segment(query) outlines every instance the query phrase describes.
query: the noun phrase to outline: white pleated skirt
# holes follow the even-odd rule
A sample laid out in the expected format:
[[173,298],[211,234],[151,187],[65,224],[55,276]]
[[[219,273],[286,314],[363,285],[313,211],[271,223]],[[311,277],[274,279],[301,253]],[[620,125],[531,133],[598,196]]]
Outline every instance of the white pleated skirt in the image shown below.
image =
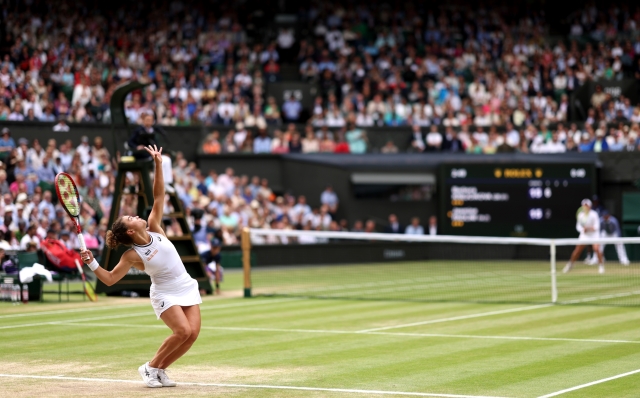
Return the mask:
[[202,302],[197,281],[190,277],[189,273],[184,273],[183,275],[168,283],[157,284],[152,283],[150,290],[150,294],[151,304],[159,320],[161,314],[169,308],[176,305],[183,306],[191,306],[201,304]]

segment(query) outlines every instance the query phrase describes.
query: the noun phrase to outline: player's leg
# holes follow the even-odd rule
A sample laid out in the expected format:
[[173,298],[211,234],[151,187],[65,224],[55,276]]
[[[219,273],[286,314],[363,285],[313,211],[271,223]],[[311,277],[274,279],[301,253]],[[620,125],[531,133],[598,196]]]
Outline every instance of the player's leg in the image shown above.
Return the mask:
[[[164,385],[159,378],[159,365],[163,362],[165,358],[178,348],[185,341],[191,337],[191,328],[187,318],[182,310],[180,306],[173,306],[164,311],[160,317],[163,321],[173,332],[163,343],[158,350],[152,360],[140,366],[138,370],[145,384],[149,387],[163,387]],[[167,386],[176,385],[174,384],[167,384]]]
[[163,321],[173,332],[170,336],[166,338],[156,353],[154,357],[149,363],[153,368],[162,368],[161,366],[171,354],[176,350],[184,343],[190,339],[192,334],[191,325],[181,306],[175,306],[171,307],[163,312],[160,317]]
[[593,248],[593,252],[597,255],[598,261],[598,272],[602,275],[605,271],[604,264],[604,260],[603,253],[601,252],[598,244],[594,244],[592,246]]
[[180,307],[188,321],[191,332],[189,337],[178,347],[166,357],[163,360],[160,364],[160,369],[165,369],[186,353],[194,343],[198,337],[201,325],[201,317],[199,305],[194,305],[187,307]]
[[563,270],[563,273],[566,273],[570,271],[573,266],[573,265],[582,253],[585,247],[585,245],[577,245],[573,252],[572,253],[569,263],[567,263]]
[[[597,256],[594,254],[591,260],[590,265],[595,265],[596,263],[601,264],[601,262],[599,262],[600,257],[604,258],[604,251],[606,247],[606,243],[605,245],[604,243],[599,245],[599,252],[600,256]],[[600,237],[605,238],[610,236],[603,231],[602,230]]]

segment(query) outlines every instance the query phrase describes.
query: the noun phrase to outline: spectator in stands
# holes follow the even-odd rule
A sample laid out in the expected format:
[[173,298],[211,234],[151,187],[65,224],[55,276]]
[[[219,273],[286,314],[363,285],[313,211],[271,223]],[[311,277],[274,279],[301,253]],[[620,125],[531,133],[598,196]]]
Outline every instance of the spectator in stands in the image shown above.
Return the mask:
[[291,94],[285,102],[282,107],[284,119],[287,123],[288,122],[294,123],[299,121],[302,113],[302,106],[300,102],[295,95]]
[[222,147],[219,141],[220,135],[219,131],[214,131],[208,135],[203,145],[203,153],[208,154],[220,154],[222,150]]
[[389,222],[387,226],[385,226],[384,231],[386,233],[402,233],[405,229],[399,222],[397,216],[394,214],[390,214],[388,220]]
[[451,126],[446,127],[446,131],[442,145],[442,151],[449,152],[459,153],[460,152],[464,152],[464,145],[455,132]]
[[26,233],[20,240],[20,246],[22,250],[27,250],[29,245],[30,244],[34,244],[37,250],[40,248],[40,238],[37,234],[37,225],[31,222],[26,229]]
[[379,151],[383,154],[395,154],[399,152],[399,150],[392,140],[388,140],[386,144]]
[[426,146],[425,150],[428,152],[439,152],[442,148],[443,138],[438,130],[437,126],[431,126],[430,131],[426,136]]
[[302,143],[300,135],[298,132],[293,132],[295,133],[291,134],[291,138],[289,142],[289,153],[302,153],[303,147],[302,148]]
[[[346,154],[350,153],[350,147],[348,143],[345,140],[344,132],[341,131],[337,133],[338,139],[334,146],[334,153],[337,153]],[[355,138],[359,138],[359,136]]]
[[597,129],[595,138],[585,146],[583,151],[588,152],[605,152],[609,150],[608,144],[605,138],[605,132],[601,129]]
[[2,138],[0,138],[0,161],[4,161],[6,162],[9,157],[11,153],[16,147],[15,143],[13,139],[10,135],[9,129],[5,127],[2,133]]
[[363,223],[361,220],[356,220],[353,225],[353,227],[351,230],[351,232],[364,232],[364,228]]
[[367,152],[367,139],[366,132],[358,128],[353,125],[352,124],[350,130],[346,133],[345,137],[348,143],[349,147],[349,152],[353,154],[363,154]]
[[289,152],[289,142],[285,138],[281,130],[274,130],[274,136],[271,142],[271,153],[278,154],[283,154]]
[[271,96],[267,98],[267,102],[265,106],[264,112],[264,116],[268,124],[273,125],[280,124],[281,120],[281,115],[280,110],[274,97]]
[[320,202],[324,205],[328,206],[329,213],[334,214],[336,213],[339,205],[339,200],[337,195],[333,189],[332,185],[328,185],[322,193],[320,198]]
[[320,151],[320,141],[316,137],[313,131],[313,127],[311,125],[307,125],[305,131],[305,138],[302,139],[302,153],[316,153]]
[[272,139],[268,136],[266,128],[262,128],[258,130],[258,135],[253,141],[253,152],[257,154],[262,153],[271,153],[272,149]]
[[416,152],[424,152],[426,149],[426,145],[419,125],[415,124],[412,127],[411,148]]
[[375,233],[376,231],[376,226],[375,221],[371,220],[367,220],[365,224],[364,231],[362,232],[369,233]]
[[70,131],[70,127],[69,126],[66,122],[64,118],[60,118],[58,121],[58,123],[53,126],[53,131],[56,132],[68,132]]
[[322,137],[320,138],[319,147],[319,151],[323,153],[332,153],[336,152],[336,144],[332,137],[328,131],[323,131],[322,133]]
[[431,216],[429,217],[428,234],[431,235],[437,235],[437,220],[436,216]]
[[405,234],[412,235],[423,235],[424,233],[424,229],[420,224],[420,219],[417,217],[413,217],[411,220],[411,224],[407,226],[405,230]]

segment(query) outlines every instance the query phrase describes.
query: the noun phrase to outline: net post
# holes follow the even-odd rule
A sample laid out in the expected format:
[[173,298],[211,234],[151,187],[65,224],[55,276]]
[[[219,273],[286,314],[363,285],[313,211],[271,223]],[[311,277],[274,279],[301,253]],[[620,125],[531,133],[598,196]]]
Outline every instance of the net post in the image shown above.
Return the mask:
[[251,250],[250,229],[246,227],[242,229],[241,236],[241,243],[242,257],[244,280],[244,297],[251,297]]
[[556,244],[555,240],[551,240],[550,245],[550,264],[551,270],[550,268],[551,274],[551,299],[552,303],[556,303],[558,294],[557,289],[557,280],[556,275],[557,277],[556,266]]

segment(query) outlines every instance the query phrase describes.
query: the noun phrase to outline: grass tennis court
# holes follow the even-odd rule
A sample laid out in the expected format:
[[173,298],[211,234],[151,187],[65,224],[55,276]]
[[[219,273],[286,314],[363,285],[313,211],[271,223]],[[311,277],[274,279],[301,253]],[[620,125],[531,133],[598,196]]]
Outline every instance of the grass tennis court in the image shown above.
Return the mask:
[[[382,300],[316,299],[280,297],[239,298],[241,273],[227,272],[224,297],[206,297],[202,306],[203,329],[193,349],[170,369],[170,377],[184,384],[172,389],[151,390],[143,387],[136,368],[148,359],[170,331],[155,317],[147,299],[113,298],[101,297],[97,303],[81,302],[77,296],[72,303],[45,302],[16,307],[0,303],[0,360],[4,365],[0,375],[3,396],[98,396],[102,397],[143,396],[317,397],[402,396],[446,396],[540,397],[640,369],[640,309],[599,305],[489,304],[455,302],[417,302]],[[640,372],[561,394],[565,397],[637,397]]]
[[[550,265],[549,261],[480,261],[440,260],[365,264],[298,267],[259,267],[252,270],[253,294],[301,297],[338,298],[389,300],[425,301],[439,302],[448,301],[486,303],[548,303],[552,300]],[[622,266],[612,261],[607,264],[606,273],[599,276],[597,267],[577,264],[568,275],[561,272],[564,262],[557,267],[558,303],[572,303],[587,302],[606,305],[640,305],[640,264]]]

